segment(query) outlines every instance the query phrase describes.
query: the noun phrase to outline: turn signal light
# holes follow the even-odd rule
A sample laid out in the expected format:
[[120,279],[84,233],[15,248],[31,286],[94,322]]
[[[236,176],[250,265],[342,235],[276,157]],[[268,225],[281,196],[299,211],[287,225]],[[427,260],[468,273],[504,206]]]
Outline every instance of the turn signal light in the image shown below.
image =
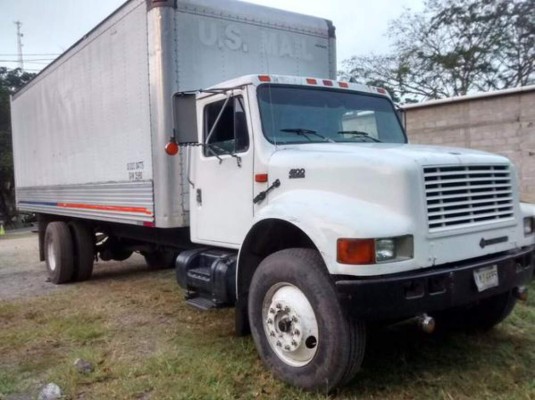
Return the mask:
[[344,264],[358,265],[363,264],[375,264],[375,239],[343,239],[338,239],[337,244],[337,262]]

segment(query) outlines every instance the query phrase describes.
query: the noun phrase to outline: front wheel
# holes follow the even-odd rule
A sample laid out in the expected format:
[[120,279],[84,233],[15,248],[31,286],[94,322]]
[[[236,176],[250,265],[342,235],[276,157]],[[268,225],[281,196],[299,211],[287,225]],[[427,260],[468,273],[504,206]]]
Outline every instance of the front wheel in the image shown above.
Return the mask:
[[361,365],[364,354],[366,332],[364,322],[347,319],[338,301],[335,288],[319,253],[309,249],[286,249],[273,254],[264,259],[255,272],[250,287],[248,306],[249,317],[252,334],[258,351],[265,364],[282,380],[307,390],[329,391],[339,384],[345,383],[355,375]]

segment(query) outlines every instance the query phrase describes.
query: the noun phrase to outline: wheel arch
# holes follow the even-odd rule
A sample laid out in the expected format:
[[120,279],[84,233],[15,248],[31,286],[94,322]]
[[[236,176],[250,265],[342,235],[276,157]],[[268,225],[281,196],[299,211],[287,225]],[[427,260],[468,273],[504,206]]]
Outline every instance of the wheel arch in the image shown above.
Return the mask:
[[256,269],[262,260],[269,255],[281,250],[292,248],[307,248],[318,250],[310,236],[300,227],[293,223],[286,220],[275,218],[267,218],[257,222],[249,231],[240,249],[238,260],[238,267],[236,281],[236,290],[238,298],[247,293],[249,284]]

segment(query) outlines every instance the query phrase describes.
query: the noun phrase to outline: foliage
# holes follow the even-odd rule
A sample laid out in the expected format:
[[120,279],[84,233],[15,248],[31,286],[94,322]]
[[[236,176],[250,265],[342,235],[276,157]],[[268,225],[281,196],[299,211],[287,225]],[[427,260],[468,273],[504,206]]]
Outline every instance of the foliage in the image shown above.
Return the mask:
[[36,75],[24,72],[19,69],[10,70],[4,67],[0,67],[0,220],[11,221],[15,213],[14,194],[14,183],[13,162],[12,143],[10,113],[10,95],[32,79]]
[[535,19],[533,15],[535,0],[427,0],[423,12],[406,11],[397,19],[391,22],[388,33],[393,45],[393,51],[388,54],[375,54],[364,56],[356,56],[344,62],[343,76],[389,88],[394,95],[406,101],[412,99],[434,99],[462,95],[472,92],[494,90],[527,85],[535,82]]

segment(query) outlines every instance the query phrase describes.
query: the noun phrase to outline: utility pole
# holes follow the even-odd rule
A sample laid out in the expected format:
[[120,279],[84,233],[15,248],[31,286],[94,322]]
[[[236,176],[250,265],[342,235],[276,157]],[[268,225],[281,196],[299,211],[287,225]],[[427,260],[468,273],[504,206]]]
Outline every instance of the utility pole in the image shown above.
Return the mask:
[[14,23],[17,27],[17,36],[18,56],[18,61],[19,67],[22,71],[24,68],[23,59],[22,46],[23,48],[22,40],[23,34],[21,33],[21,29],[22,23],[19,21],[15,21]]

